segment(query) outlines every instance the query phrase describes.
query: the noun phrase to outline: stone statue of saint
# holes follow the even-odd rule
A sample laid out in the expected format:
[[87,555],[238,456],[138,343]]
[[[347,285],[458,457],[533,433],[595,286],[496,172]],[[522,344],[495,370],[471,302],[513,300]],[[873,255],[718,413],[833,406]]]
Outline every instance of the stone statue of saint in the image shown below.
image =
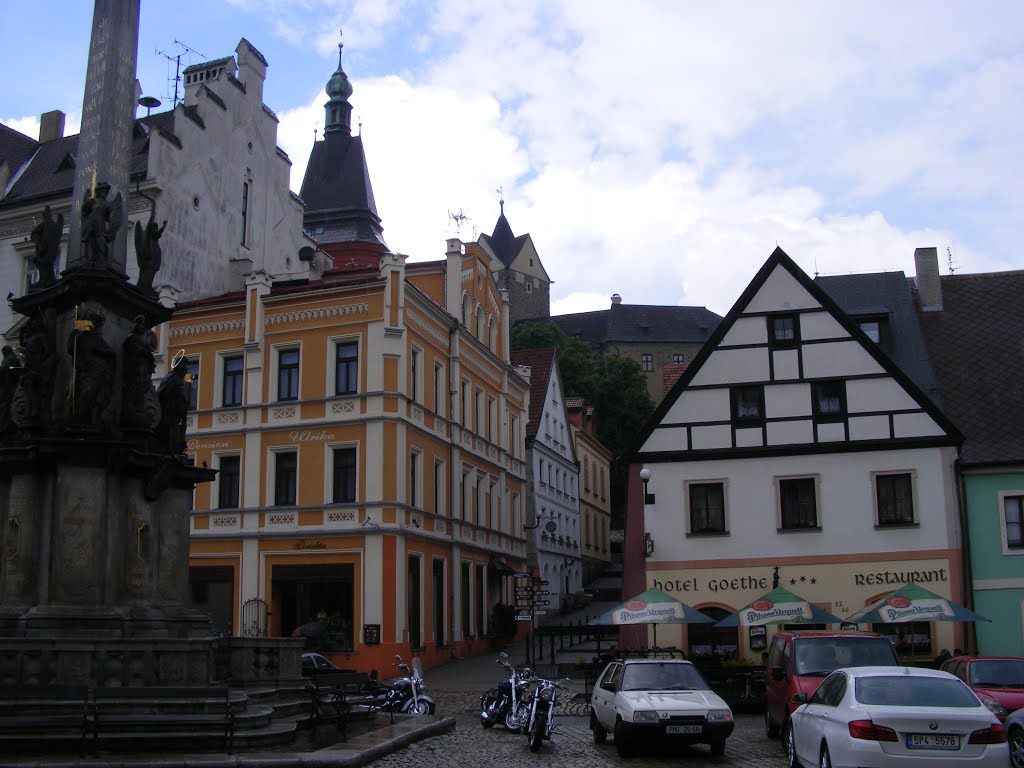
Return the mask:
[[132,329],[122,345],[122,357],[123,377],[121,418],[124,425],[145,428],[152,428],[158,426],[160,407],[152,382],[152,376],[155,370],[154,352],[157,347],[156,336],[141,316],[136,318]]
[[[57,366],[57,362],[50,336],[40,316],[31,316],[18,335],[24,358],[23,362],[25,370],[18,383],[12,403],[12,419],[18,426],[25,427],[35,424],[47,424],[51,418],[51,403]],[[11,362],[5,353],[3,364]]]
[[54,220],[49,204],[44,209],[41,220],[31,229],[30,237],[35,247],[35,252],[32,260],[38,272],[38,279],[34,286],[45,287],[56,281],[55,268],[59,262],[60,242],[63,231],[63,215],[59,214]]
[[161,410],[158,432],[168,451],[174,454],[184,453],[186,446],[185,436],[187,421],[187,414],[190,403],[190,385],[186,379],[188,362],[183,354],[170,371],[161,381],[157,389],[157,394]]
[[2,361],[0,361],[0,432],[5,432],[12,428],[13,424],[12,413],[12,403],[17,387],[24,372],[21,359],[11,345],[3,345],[2,350]]
[[96,310],[86,310],[78,321],[68,340],[68,353],[73,357],[74,371],[71,387],[72,413],[76,419],[90,425],[103,425],[107,420],[106,413],[110,405],[117,362],[117,355],[103,337],[104,315]]
[[82,217],[81,237],[82,243],[82,258],[91,265],[104,265],[108,263],[110,254],[110,245],[121,225],[122,200],[120,192],[111,203],[106,200],[111,186],[104,180],[96,185],[93,196],[87,190],[83,199],[81,211]]
[[153,280],[161,265],[162,255],[159,241],[167,224],[166,219],[159,228],[156,223],[153,210],[151,210],[148,222],[143,229],[141,222],[136,222],[134,235],[139,274],[137,285],[139,289],[149,294],[153,293]]

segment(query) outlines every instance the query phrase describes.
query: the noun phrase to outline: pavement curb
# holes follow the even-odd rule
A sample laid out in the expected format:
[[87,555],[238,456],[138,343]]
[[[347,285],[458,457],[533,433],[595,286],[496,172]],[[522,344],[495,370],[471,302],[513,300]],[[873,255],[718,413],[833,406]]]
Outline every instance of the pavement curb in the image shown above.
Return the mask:
[[[297,753],[272,753],[262,752],[235,755],[215,754],[195,754],[178,756],[171,758],[133,756],[85,757],[73,760],[59,758],[52,760],[30,757],[23,761],[0,761],[0,768],[351,768],[365,765],[413,743],[454,729],[457,723],[455,716],[417,716],[377,730],[378,734],[389,731],[393,734],[382,738],[367,734],[313,752]],[[367,742],[366,746],[360,747],[361,740]]]

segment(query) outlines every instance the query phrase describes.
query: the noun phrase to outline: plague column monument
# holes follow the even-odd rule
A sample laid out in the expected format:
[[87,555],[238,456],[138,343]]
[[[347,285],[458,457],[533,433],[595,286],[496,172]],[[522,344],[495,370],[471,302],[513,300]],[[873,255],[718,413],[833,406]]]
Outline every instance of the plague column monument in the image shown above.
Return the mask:
[[[188,564],[189,513],[194,483],[212,480],[214,471],[191,466],[184,455],[183,427],[189,400],[184,365],[175,365],[158,387],[154,387],[156,337],[153,328],[171,317],[152,292],[153,271],[159,267],[159,226],[136,234],[157,257],[140,285],[129,285],[125,271],[128,233],[126,203],[135,102],[135,72],[140,0],[95,0],[66,270],[58,276],[51,267],[12,305],[24,318],[18,351],[5,347],[0,378],[0,679],[4,684],[40,685],[92,682],[99,685],[204,685],[212,678],[213,640],[208,616],[189,607]],[[46,216],[32,235],[38,263],[57,265],[62,226]]]

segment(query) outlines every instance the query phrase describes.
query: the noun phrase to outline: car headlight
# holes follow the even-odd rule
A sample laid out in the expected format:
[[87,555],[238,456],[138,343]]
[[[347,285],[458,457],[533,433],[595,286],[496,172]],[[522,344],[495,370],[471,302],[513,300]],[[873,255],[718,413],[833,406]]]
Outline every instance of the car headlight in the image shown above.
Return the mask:
[[713,710],[709,710],[707,714],[707,722],[733,722],[733,715],[730,709],[715,709]]
[[999,702],[994,699],[988,698],[981,698],[983,704],[996,716],[1001,719],[1006,717],[1007,711]]
[[657,711],[635,711],[633,717],[633,723],[650,723],[659,721],[659,717]]

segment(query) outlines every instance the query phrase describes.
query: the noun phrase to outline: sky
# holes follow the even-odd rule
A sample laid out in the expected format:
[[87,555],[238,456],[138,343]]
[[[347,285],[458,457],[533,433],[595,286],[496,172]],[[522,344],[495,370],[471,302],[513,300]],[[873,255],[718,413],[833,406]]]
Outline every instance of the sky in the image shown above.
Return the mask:
[[[1024,4],[1017,0],[918,0],[707,3],[699,0],[235,0],[142,0],[137,73],[144,93],[173,103],[175,68],[230,55],[244,36],[270,61],[263,101],[279,116],[278,143],[293,160],[291,188],[298,191],[316,131],[323,131],[324,86],[338,64],[339,29],[344,29],[343,66],[353,84],[353,129],[360,131],[388,247],[417,261],[443,258],[446,237],[471,240],[494,229],[501,199],[514,234],[529,233],[552,280],[552,314],[606,309],[614,292],[629,304],[698,305],[724,315],[777,245],[812,275],[897,270],[913,276],[915,247],[938,247],[942,274],[1024,269],[1024,84]],[[39,114],[57,108],[68,114],[67,133],[78,131],[92,14],[89,0],[53,0],[44,7],[12,2],[4,11],[7,34],[0,50],[0,121],[36,137]]]

